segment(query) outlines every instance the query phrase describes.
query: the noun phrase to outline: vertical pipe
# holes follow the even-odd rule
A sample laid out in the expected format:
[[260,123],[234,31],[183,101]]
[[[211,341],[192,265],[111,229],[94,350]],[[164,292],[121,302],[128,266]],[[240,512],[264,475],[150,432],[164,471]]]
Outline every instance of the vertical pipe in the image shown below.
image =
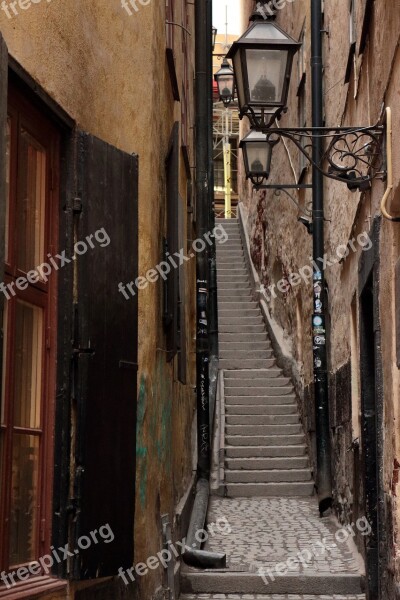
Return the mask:
[[231,202],[231,146],[229,142],[224,143],[223,151],[224,157],[224,175],[225,197],[225,218],[229,219],[232,217]]
[[226,106],[225,111],[225,125],[223,149],[224,163],[224,177],[225,199],[225,218],[231,218],[232,214],[231,207],[231,148],[229,140],[229,110]]
[[[313,257],[314,261],[313,316],[314,393],[315,397],[317,455],[317,484],[320,514],[332,505],[331,454],[329,415],[326,332],[325,323],[325,280],[321,262],[324,254],[324,203],[323,176],[317,168],[313,167]],[[315,129],[323,126],[323,74],[322,51],[322,9],[321,0],[311,0],[311,39],[312,97],[312,124]],[[323,151],[323,140],[316,134],[313,140],[313,161],[318,164],[321,159]]]
[[[195,0],[195,82],[196,134],[196,221],[197,237],[203,239],[207,232],[209,220],[209,189],[210,183],[208,154],[209,156],[208,135],[207,121],[209,114],[208,82],[209,60],[208,42],[209,0]],[[197,421],[198,449],[198,477],[209,479],[210,469],[211,447],[210,424],[209,395],[209,353],[208,300],[209,286],[208,251],[206,246],[202,251],[196,254],[196,357]]]
[[[208,146],[209,150],[208,155],[210,181],[209,190],[209,198],[208,202],[209,208],[209,231],[213,231],[215,227],[214,192],[214,171],[213,148],[213,63],[212,40],[212,27],[210,24],[209,31],[208,49],[210,47],[208,64],[209,68],[208,73],[208,101],[209,112],[208,125]],[[209,326],[210,348],[211,362],[218,357],[218,316],[217,293],[217,277],[216,248],[215,239],[213,236],[211,245],[209,249],[209,277],[210,281],[209,290]],[[210,1],[207,8],[208,12],[208,22],[212,24],[212,2]],[[213,406],[211,405],[211,415],[213,415]]]

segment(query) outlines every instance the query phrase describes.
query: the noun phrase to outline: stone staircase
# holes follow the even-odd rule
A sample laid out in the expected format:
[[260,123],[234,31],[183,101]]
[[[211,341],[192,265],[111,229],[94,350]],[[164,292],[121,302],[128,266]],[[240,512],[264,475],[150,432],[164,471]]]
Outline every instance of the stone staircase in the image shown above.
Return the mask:
[[[223,372],[221,427],[224,432],[224,469],[218,470],[223,481],[224,496],[211,496],[208,507],[207,524],[211,533],[203,549],[214,552],[226,552],[228,568],[207,570],[183,566],[180,582],[181,600],[366,600],[362,590],[363,570],[359,558],[352,545],[337,543],[335,535],[339,526],[333,515],[320,518],[304,436],[300,422],[295,394],[291,383],[278,368],[258,304],[252,299],[250,282],[246,266],[238,222],[234,220],[219,220],[229,237],[226,243],[217,246],[219,316],[220,368]],[[215,526],[222,517],[229,526],[229,530],[218,531]],[[326,550],[319,552],[321,542]]]
[[225,476],[226,492],[229,497],[278,496],[309,496],[313,494],[314,485],[307,455],[304,436],[300,422],[293,386],[277,367],[260,309],[252,299],[251,288],[244,255],[238,222],[234,220],[220,221],[228,235],[228,240],[217,247],[219,314],[220,368],[224,370],[225,422]]

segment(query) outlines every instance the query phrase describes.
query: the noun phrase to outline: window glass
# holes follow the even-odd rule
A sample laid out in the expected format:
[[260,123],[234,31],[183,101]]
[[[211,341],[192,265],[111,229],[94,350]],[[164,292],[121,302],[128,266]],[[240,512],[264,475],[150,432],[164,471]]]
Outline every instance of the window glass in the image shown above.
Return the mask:
[[40,427],[41,398],[42,350],[43,338],[43,320],[42,309],[21,301],[16,301],[14,365],[15,372],[14,385],[14,426],[33,429]]
[[40,265],[44,259],[44,240],[46,177],[46,152],[28,132],[22,130],[20,137],[19,168],[19,180],[17,204],[17,229],[18,233],[17,256],[17,267],[26,272]]
[[11,501],[10,528],[10,556],[9,560],[11,567],[29,562],[36,558],[37,538],[37,520],[39,500],[39,438],[32,435],[18,433],[13,435],[12,472]]

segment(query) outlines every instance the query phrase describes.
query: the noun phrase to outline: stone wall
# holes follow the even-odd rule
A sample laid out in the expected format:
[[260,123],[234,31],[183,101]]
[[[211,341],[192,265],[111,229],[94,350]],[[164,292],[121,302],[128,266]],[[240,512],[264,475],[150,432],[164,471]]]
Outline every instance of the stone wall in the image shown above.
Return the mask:
[[[359,445],[361,401],[360,395],[359,286],[359,264],[366,249],[374,218],[380,214],[380,202],[385,190],[385,182],[375,180],[370,191],[351,193],[345,184],[325,178],[325,247],[328,258],[333,264],[326,269],[330,333],[329,352],[332,458],[335,509],[342,523],[353,523],[364,511],[364,486],[362,472],[362,449]],[[374,125],[381,119],[385,105],[392,108],[394,141],[400,131],[400,109],[398,98],[400,83],[399,33],[400,29],[398,5],[381,0],[356,2],[355,19],[356,52],[350,56],[349,21],[349,3],[324,0],[324,106],[326,125]],[[288,190],[292,198],[281,191],[278,196],[270,190],[257,193],[242,179],[241,184],[242,200],[247,210],[253,260],[267,293],[269,310],[291,345],[303,386],[302,413],[315,466],[313,413],[311,316],[312,310],[312,285],[304,282],[281,293],[268,293],[268,287],[309,264],[312,251],[311,237],[297,218],[310,207],[311,191]],[[378,252],[380,285],[379,302],[383,387],[383,457],[381,467],[383,486],[382,532],[386,539],[382,547],[384,598],[395,598],[395,582],[400,580],[398,549],[399,508],[397,500],[400,433],[397,425],[399,406],[399,374],[396,362],[396,338],[394,325],[399,308],[395,293],[395,266],[399,258],[400,225],[382,218]],[[295,0],[278,11],[277,22],[297,40],[304,29],[305,93],[301,95],[299,56],[294,60],[288,111],[279,123],[281,127],[311,126],[310,5],[309,0]],[[293,183],[298,180],[300,170],[298,150],[281,142],[274,150],[270,183]],[[394,190],[390,197],[389,210],[399,213],[400,150],[395,141],[393,148]],[[338,248],[354,239],[354,247],[343,260],[339,260]],[[310,183],[311,173],[307,168],[302,182]],[[248,14],[253,2],[246,2],[242,11]],[[349,82],[345,83],[346,69],[349,74]],[[304,110],[300,105],[300,98],[304,98]],[[305,121],[300,123],[300,109]]]
[[[0,11],[0,28],[12,56],[76,122],[79,127],[125,151],[139,155],[139,275],[143,274],[162,260],[162,239],[166,231],[165,162],[174,121],[182,121],[181,103],[174,101],[166,57],[166,25],[165,2],[137,3],[137,10],[126,11],[119,0],[97,0],[93,2],[70,0],[41,1],[32,4],[9,19],[4,11]],[[162,325],[163,303],[162,279],[139,293],[139,347],[137,453],[137,491],[135,541],[135,560],[141,562],[162,549],[160,514],[168,513],[173,523],[175,507],[189,485],[192,472],[193,439],[191,434],[195,407],[194,315],[195,307],[195,261],[186,264],[187,347],[188,367],[187,386],[178,382],[176,361],[166,363],[165,338]],[[174,20],[189,29],[191,36],[179,27],[173,27],[175,60],[178,85],[183,99],[184,61],[182,49],[185,41],[188,47],[186,111],[190,168],[194,163],[193,130],[194,6],[187,2],[175,2]],[[188,196],[188,173],[182,151],[180,157],[180,193],[183,205],[185,229],[183,239],[194,239],[192,220],[186,211]],[[139,581],[139,597],[148,599],[161,583],[162,573],[157,569]],[[86,586],[71,586],[68,598],[74,598],[74,589]],[[87,590],[78,597],[89,598]]]

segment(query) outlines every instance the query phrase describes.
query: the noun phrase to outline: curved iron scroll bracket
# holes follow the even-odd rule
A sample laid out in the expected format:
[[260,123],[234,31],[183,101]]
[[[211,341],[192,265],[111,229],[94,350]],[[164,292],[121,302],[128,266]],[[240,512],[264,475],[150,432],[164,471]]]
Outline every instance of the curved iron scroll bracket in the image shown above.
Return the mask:
[[[350,189],[368,189],[372,180],[377,178],[386,179],[384,150],[385,146],[383,142],[385,128],[382,124],[374,127],[365,127],[325,128],[321,129],[309,128],[280,129],[276,128],[266,129],[263,133],[267,134],[267,141],[274,141],[283,137],[292,141],[306,158],[310,164],[314,166],[326,177],[347,183]],[[328,142],[319,162],[313,161],[312,150],[313,140],[317,137],[321,137]]]
[[[346,183],[350,189],[368,189],[372,180],[376,178],[386,179],[383,138],[384,134],[384,126],[361,128],[325,128],[321,129],[309,128],[298,128],[290,129],[276,128],[263,130],[269,140],[274,141],[283,137],[292,141],[311,164],[317,168],[323,175],[329,178]],[[312,154],[312,145],[314,137],[321,137],[328,142],[319,162],[314,162]]]
[[[385,125],[379,125],[368,127],[308,128],[281,128],[272,126],[276,118],[280,118],[281,112],[273,118],[261,108],[258,113],[253,110],[245,112],[253,127],[267,136],[267,140],[274,144],[282,138],[286,138],[293,142],[309,163],[315,167],[326,177],[346,183],[350,190],[356,191],[358,189],[362,191],[370,188],[371,181],[379,178],[385,181],[387,176],[386,167],[385,144]],[[315,137],[321,137],[325,142],[325,149],[319,161],[314,162],[312,148]]]

